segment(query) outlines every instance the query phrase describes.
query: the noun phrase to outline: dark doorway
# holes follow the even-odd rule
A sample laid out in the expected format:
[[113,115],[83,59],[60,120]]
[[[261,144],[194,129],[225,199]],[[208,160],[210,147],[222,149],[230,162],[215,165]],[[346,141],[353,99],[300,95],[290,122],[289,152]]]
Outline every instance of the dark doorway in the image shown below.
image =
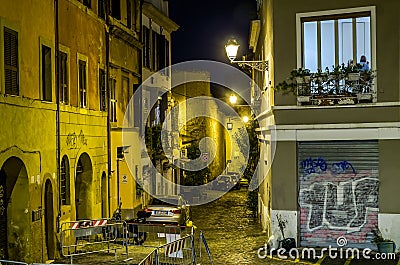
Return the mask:
[[76,206],[76,220],[87,219],[92,219],[92,208],[94,204],[93,201],[93,190],[92,183],[93,179],[92,164],[89,156],[87,153],[83,153],[79,158],[76,168],[75,194]]
[[25,213],[26,209],[29,209],[29,184],[25,166],[21,159],[14,157],[10,157],[5,161],[0,170],[0,259],[4,259],[23,260],[28,254],[28,244],[17,244],[17,242],[28,242],[30,235],[30,216]]
[[3,169],[3,167],[0,172],[0,259],[8,259],[7,242],[7,208],[6,189],[6,175]]
[[50,181],[51,180],[47,180],[45,184],[45,192],[44,197],[45,205],[44,209],[45,225],[45,233],[46,245],[48,260],[53,260],[54,258],[55,251],[54,247],[55,245],[54,234],[54,218],[53,197],[53,192],[52,185]]
[[101,184],[101,194],[102,212],[102,216],[103,218],[108,216],[108,212],[107,209],[108,209],[107,205],[108,205],[107,201],[108,197],[107,186],[107,177],[105,172],[102,173]]

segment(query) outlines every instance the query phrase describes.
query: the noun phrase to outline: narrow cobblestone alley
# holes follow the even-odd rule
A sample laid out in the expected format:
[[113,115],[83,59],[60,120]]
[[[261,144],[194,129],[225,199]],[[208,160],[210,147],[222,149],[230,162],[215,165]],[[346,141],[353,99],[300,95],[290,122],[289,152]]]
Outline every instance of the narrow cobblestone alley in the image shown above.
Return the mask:
[[[207,204],[193,207],[192,212],[192,217],[194,224],[197,228],[197,234],[202,231],[209,247],[214,264],[292,264],[292,263],[267,259],[259,259],[257,253],[258,249],[263,246],[268,239],[266,233],[263,233],[261,227],[257,221],[251,217],[251,212],[246,208],[247,190],[243,188],[240,190],[231,191],[217,200]],[[208,257],[202,244],[202,259],[200,260],[202,264],[208,264]]]

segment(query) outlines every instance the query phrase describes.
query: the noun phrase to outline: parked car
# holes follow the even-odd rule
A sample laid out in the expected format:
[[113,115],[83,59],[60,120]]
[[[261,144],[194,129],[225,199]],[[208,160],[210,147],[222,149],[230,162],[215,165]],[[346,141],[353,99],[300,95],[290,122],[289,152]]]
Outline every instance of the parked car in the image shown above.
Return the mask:
[[219,190],[223,190],[227,191],[235,187],[238,182],[238,180],[235,176],[229,175],[221,175],[217,177],[214,183],[214,188]]
[[187,221],[189,221],[191,216],[191,212],[189,203],[184,200],[182,196],[176,195],[171,195],[173,196],[153,197],[147,206],[141,211],[151,212],[151,216],[147,218],[147,222],[152,223],[174,224],[185,225]]

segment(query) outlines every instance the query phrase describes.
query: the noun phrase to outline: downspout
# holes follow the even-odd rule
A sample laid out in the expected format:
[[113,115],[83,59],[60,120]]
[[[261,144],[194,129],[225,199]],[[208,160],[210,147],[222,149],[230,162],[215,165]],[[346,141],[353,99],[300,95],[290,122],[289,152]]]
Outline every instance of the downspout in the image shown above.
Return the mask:
[[105,81],[106,87],[106,91],[107,113],[107,147],[108,145],[107,152],[107,158],[108,180],[108,185],[107,183],[108,189],[108,216],[111,217],[111,186],[110,188],[111,182],[112,173],[111,164],[111,135],[110,112],[110,94],[111,92],[109,88],[109,84],[110,74],[109,70],[110,52],[110,35],[109,31],[110,27],[110,22],[109,18],[110,10],[110,1],[105,1],[105,5],[106,17],[105,19],[106,23],[105,28],[105,34],[106,42],[105,40],[106,50],[106,83]]
[[[139,80],[138,78],[139,83],[139,87],[141,87],[143,79],[143,72],[142,68],[143,62],[142,63],[143,57],[143,46],[142,25],[142,17],[143,11],[142,13],[143,7],[143,0],[139,0],[139,26],[137,30],[138,30],[139,34],[139,41],[141,45],[141,47],[139,50],[139,57],[138,55],[139,60],[138,64]],[[140,92],[140,98],[139,102],[135,102],[135,104],[139,104],[139,108],[140,110],[138,115],[140,115],[138,124],[139,128],[139,136],[141,137],[145,137],[145,128],[142,124],[142,103],[143,101],[142,96],[142,92]],[[142,181],[143,187],[142,188],[142,192],[141,201],[142,207],[144,206],[146,199],[144,189],[144,181]],[[139,166],[142,168],[138,171],[143,173],[142,171],[143,167],[140,162]],[[142,185],[137,182],[136,181],[136,185]],[[142,180],[143,180],[143,175],[141,175]],[[142,133],[142,129],[143,127],[143,131]]]
[[[61,240],[60,235],[61,237],[60,230],[61,206],[62,202],[61,197],[60,164],[61,149],[60,132],[60,100],[59,85],[60,81],[59,68],[59,0],[54,0],[55,18],[55,63],[56,93],[56,167],[57,173],[58,205],[57,203],[58,212],[56,218],[56,233],[55,237],[57,241],[57,237],[60,244],[57,244],[59,248],[58,249],[61,253]],[[56,247],[55,252],[56,254],[57,249]]]
[[56,86],[56,141],[57,149],[56,153],[57,175],[58,199],[58,213],[56,221],[57,232],[59,232],[60,225],[61,211],[61,194],[60,171],[60,158],[61,154],[60,131],[60,105],[59,84],[60,80],[59,69],[59,29],[59,11],[58,0],[54,0],[55,8],[55,64]]

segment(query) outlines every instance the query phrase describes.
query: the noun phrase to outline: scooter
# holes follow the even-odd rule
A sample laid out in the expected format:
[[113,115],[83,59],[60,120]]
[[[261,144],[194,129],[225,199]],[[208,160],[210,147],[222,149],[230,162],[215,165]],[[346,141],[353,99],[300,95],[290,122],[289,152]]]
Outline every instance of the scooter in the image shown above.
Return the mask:
[[[145,241],[147,237],[147,233],[143,231],[139,231],[139,224],[143,224],[147,223],[146,219],[151,216],[151,212],[138,211],[137,218],[130,219],[124,220],[124,228],[122,232],[120,229],[110,231],[107,229],[102,233],[106,236],[111,234],[116,235],[117,238],[128,238],[128,245],[131,239],[133,239],[133,244],[138,245],[142,245]],[[120,203],[117,209],[113,213],[111,220],[111,222],[118,222],[122,221],[121,210],[122,203]],[[124,236],[124,230],[126,234],[125,233],[125,237]]]

